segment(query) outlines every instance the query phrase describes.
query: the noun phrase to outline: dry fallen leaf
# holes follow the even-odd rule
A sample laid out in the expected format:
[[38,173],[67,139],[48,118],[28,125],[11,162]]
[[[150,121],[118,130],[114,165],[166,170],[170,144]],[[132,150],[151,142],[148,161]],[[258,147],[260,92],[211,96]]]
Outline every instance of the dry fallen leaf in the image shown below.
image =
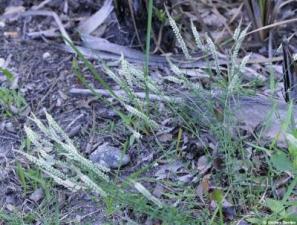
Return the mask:
[[[238,121],[245,124],[247,131],[255,131],[256,128],[260,127],[262,141],[270,141],[270,142],[276,138],[276,142],[279,147],[286,147],[287,145],[285,137],[282,130],[282,123],[287,119],[288,106],[286,102],[274,99],[273,100],[267,97],[261,95],[253,97],[243,97],[233,105],[231,110]],[[293,108],[294,118],[297,119],[297,109],[295,105]]]
[[165,189],[162,184],[157,183],[152,193],[155,197],[160,198],[165,191]]
[[170,178],[171,175],[176,175],[177,171],[183,167],[183,165],[181,161],[175,160],[177,161],[171,162],[173,163],[166,164],[160,167],[158,171],[155,174],[157,180],[168,178]]
[[225,21],[221,19],[223,18],[216,15],[216,14],[209,12],[202,14],[203,20],[203,21],[206,25],[213,26],[221,27],[223,26]]
[[211,174],[208,174],[203,177],[201,182],[198,186],[196,190],[196,193],[197,195],[203,203],[205,203],[204,199],[204,195],[208,193],[209,189],[209,180],[211,176]]
[[14,21],[18,19],[21,13],[23,13],[25,11],[25,7],[21,6],[10,6],[6,8],[4,14],[3,13],[3,18],[8,19],[10,21]]
[[204,174],[210,167],[211,169],[212,164],[211,160],[205,155],[203,156],[201,156],[198,160],[197,164],[197,168],[200,173],[200,174]]
[[172,134],[168,133],[166,133],[159,135],[158,138],[160,142],[164,142],[163,143],[172,141],[173,137]]
[[86,35],[91,33],[103,23],[110,14],[113,9],[112,0],[106,0],[103,5],[98,11],[85,21],[80,24],[78,28],[78,31],[82,34]]

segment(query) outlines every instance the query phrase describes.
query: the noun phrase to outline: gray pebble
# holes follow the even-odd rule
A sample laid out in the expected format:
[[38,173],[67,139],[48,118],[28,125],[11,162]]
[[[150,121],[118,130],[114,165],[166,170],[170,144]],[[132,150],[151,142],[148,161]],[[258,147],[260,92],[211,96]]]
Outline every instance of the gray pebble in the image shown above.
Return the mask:
[[36,189],[30,196],[29,199],[35,202],[39,202],[44,196],[44,193],[42,188],[40,188]]
[[97,163],[105,166],[112,169],[116,169],[123,166],[127,165],[130,161],[130,159],[129,155],[123,153],[122,151],[115,147],[109,146],[108,144],[104,144],[102,145],[101,145],[91,154],[89,158],[93,163]]

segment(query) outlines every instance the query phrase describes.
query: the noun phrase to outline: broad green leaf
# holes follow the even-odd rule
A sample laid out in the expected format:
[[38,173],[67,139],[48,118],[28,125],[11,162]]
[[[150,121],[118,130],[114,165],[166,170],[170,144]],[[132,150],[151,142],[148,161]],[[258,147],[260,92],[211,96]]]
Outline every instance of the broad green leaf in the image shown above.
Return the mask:
[[213,193],[212,191],[212,197],[217,203],[221,203],[223,199],[223,195],[221,191],[217,189],[216,190],[215,189]]
[[0,72],[2,72],[5,77],[9,80],[10,80],[10,81],[14,79],[14,77],[12,73],[8,70],[4,68],[0,67]]
[[265,204],[273,213],[280,214],[281,216],[285,216],[286,214],[285,208],[282,202],[283,201],[280,201],[268,198],[268,200],[267,198]]
[[257,224],[255,225],[262,224],[263,223],[263,219],[258,219],[260,218],[251,217],[253,218],[249,218],[245,219],[246,221],[252,224]]
[[286,137],[289,143],[288,144],[288,148],[291,159],[292,158],[293,163],[293,167],[296,171],[297,167],[297,139],[295,135],[290,134],[286,134]]
[[291,161],[288,157],[287,154],[281,151],[277,151],[276,153],[271,156],[270,161],[275,169],[281,172],[288,171],[292,171],[293,169],[293,165]]

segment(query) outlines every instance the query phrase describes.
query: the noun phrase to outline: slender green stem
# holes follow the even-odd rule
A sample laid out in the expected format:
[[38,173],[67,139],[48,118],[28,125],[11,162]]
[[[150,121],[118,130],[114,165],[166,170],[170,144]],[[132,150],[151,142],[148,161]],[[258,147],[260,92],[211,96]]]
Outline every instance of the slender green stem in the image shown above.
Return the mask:
[[295,176],[291,183],[288,187],[287,191],[284,196],[282,200],[283,205],[287,200],[288,200],[290,196],[297,184],[297,176]]
[[144,75],[145,81],[145,87],[146,99],[147,113],[149,113],[149,97],[148,78],[148,68],[150,52],[150,41],[152,25],[152,20],[153,4],[153,0],[149,0],[148,6],[148,10],[147,27],[146,42],[145,61]]

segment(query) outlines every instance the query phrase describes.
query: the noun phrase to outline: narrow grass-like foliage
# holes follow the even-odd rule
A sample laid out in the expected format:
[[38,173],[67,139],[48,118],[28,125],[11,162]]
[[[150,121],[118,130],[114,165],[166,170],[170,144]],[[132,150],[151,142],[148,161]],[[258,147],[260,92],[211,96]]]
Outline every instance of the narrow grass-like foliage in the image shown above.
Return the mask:
[[[33,115],[32,120],[42,133],[41,135],[27,126],[24,128],[28,138],[32,143],[34,145],[32,154],[21,151],[17,151],[25,156],[28,160],[37,165],[47,174],[54,179],[57,183],[66,187],[73,191],[76,191],[84,189],[91,189],[102,196],[106,196],[106,193],[97,184],[97,188],[89,181],[83,173],[77,171],[89,170],[101,179],[108,183],[109,179],[106,173],[110,170],[103,165],[94,164],[81,155],[69,137],[60,127],[52,117],[52,116],[45,112],[47,120],[48,126],[44,125],[40,120]],[[65,173],[61,172],[64,166],[77,175],[68,177]],[[63,158],[65,156],[65,161]]]
[[184,40],[177,25],[175,21],[171,16],[169,13],[167,8],[165,8],[169,21],[169,23],[173,31],[180,46],[183,53],[187,59],[190,59],[191,57],[189,53],[188,49]]

